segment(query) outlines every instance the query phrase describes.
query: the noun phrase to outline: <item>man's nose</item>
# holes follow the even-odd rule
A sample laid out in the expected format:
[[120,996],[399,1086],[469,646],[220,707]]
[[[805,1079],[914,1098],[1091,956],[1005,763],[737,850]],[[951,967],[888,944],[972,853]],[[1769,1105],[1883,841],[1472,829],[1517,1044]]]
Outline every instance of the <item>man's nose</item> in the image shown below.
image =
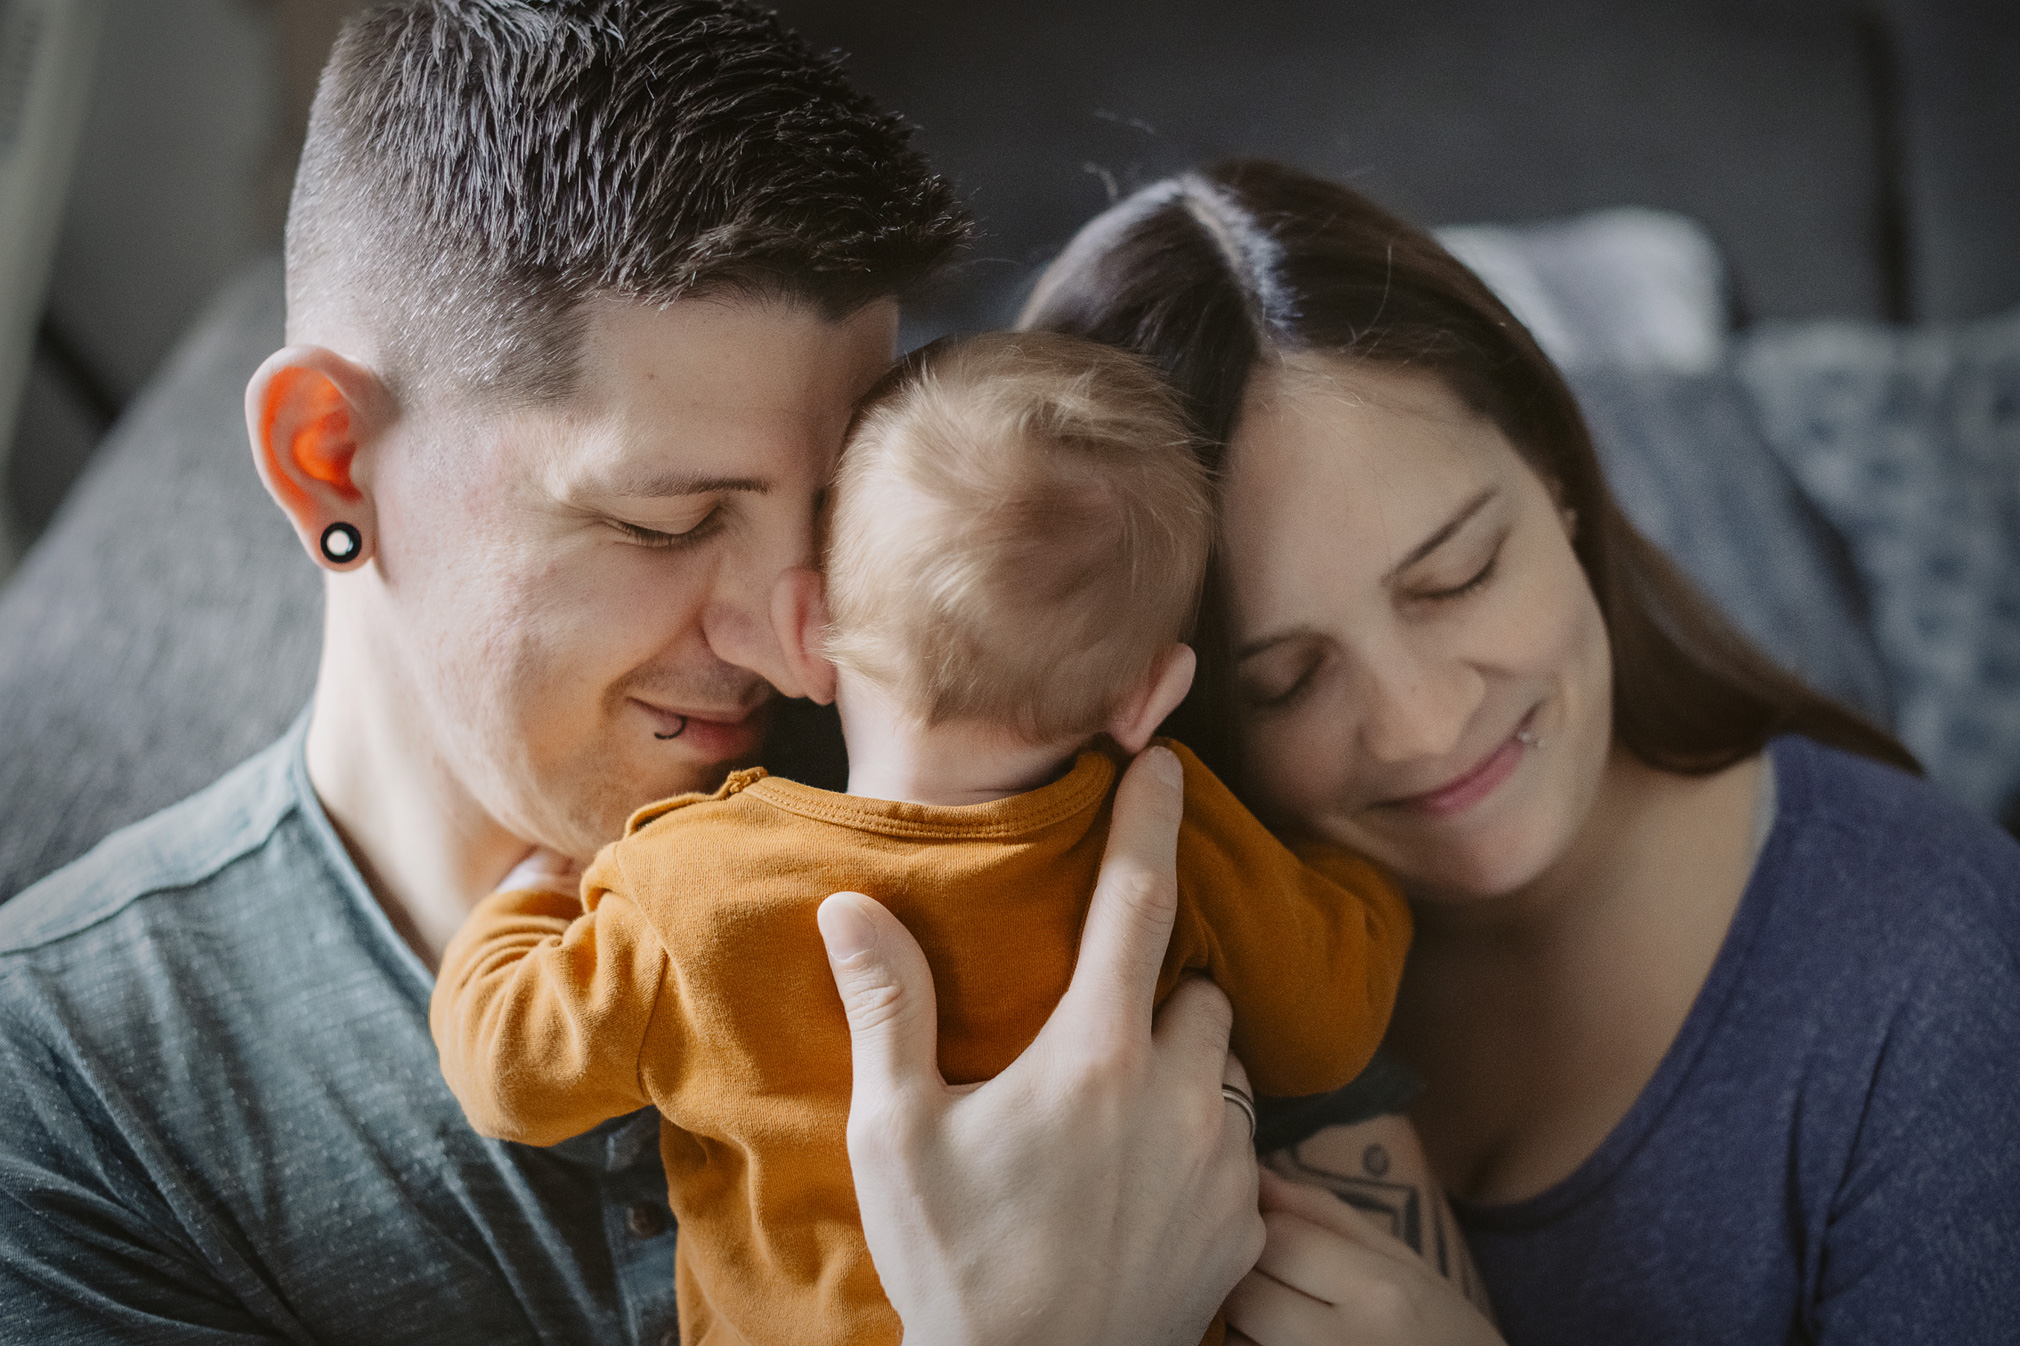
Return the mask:
[[703,633],[713,653],[722,661],[746,669],[777,688],[796,685],[772,624],[771,603],[779,576],[792,567],[810,565],[814,560],[812,511],[810,506],[801,517],[776,519],[761,542],[718,567],[708,604],[703,615]]

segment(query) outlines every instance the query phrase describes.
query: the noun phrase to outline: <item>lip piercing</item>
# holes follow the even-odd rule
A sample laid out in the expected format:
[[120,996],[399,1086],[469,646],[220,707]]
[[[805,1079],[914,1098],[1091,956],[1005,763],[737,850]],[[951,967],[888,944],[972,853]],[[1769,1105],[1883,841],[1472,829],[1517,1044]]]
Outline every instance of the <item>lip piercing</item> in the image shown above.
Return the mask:
[[324,558],[333,564],[346,564],[357,557],[362,547],[362,536],[357,528],[346,522],[337,522],[329,525],[321,534],[320,549]]
[[672,733],[660,733],[655,730],[653,736],[657,739],[662,741],[676,739],[683,734],[688,724],[687,716],[681,715],[675,715],[679,722],[678,726]]
[[1517,741],[1527,747],[1540,750],[1544,747],[1544,740],[1531,729],[1524,728],[1517,731],[1514,736]]

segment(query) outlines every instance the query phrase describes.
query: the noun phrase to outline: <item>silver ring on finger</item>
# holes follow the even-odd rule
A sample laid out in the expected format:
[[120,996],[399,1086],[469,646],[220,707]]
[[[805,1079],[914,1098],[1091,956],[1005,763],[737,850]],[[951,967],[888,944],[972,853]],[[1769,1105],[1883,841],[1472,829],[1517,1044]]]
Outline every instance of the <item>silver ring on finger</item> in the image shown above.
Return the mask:
[[1234,1085],[1222,1083],[1221,1092],[1224,1099],[1238,1107],[1248,1122],[1249,1138],[1252,1143],[1257,1133],[1258,1114],[1253,1097],[1245,1091]]

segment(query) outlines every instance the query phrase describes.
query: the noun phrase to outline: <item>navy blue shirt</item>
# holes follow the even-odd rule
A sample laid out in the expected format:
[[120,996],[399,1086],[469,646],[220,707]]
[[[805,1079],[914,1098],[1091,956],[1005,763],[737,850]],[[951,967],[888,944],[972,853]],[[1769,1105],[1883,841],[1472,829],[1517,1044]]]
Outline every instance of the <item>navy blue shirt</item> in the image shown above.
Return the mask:
[[2020,1340],[2020,844],[1908,775],[1795,738],[1773,745],[1778,812],[1725,942],[1676,1040],[1627,1116],[1573,1176],[1532,1200],[1487,1207],[1458,1202],[1458,1212],[1511,1344],[1537,1343],[2008,1342]]
[[440,1076],[426,1018],[432,978],[374,901],[310,790],[302,757],[304,725],[194,799],[121,832],[0,909],[0,1341],[14,1342],[196,1342],[549,1343],[673,1341],[673,1238],[653,1112],[615,1121],[549,1151],[516,1146],[475,1135]]

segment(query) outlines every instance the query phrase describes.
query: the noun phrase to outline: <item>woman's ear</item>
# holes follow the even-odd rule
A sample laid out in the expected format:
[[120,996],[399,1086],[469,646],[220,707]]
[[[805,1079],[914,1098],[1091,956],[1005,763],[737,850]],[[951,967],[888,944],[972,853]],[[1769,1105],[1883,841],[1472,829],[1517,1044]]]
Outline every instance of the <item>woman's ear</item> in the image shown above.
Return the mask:
[[835,668],[821,652],[828,622],[823,577],[809,567],[792,567],[783,572],[775,584],[771,606],[774,634],[783,656],[784,667],[797,685],[777,688],[784,696],[804,696],[823,706],[835,699],[837,676]]
[[1178,707],[1191,687],[1197,664],[1196,654],[1189,645],[1176,644],[1154,665],[1139,687],[1117,711],[1106,727],[1109,734],[1125,752],[1134,755],[1146,747],[1159,725]]
[[247,423],[256,465],[268,491],[293,524],[305,548],[317,564],[331,571],[355,570],[373,556],[376,538],[376,516],[366,481],[370,453],[395,415],[393,398],[374,372],[321,346],[289,346],[269,357],[253,375],[246,392]]

